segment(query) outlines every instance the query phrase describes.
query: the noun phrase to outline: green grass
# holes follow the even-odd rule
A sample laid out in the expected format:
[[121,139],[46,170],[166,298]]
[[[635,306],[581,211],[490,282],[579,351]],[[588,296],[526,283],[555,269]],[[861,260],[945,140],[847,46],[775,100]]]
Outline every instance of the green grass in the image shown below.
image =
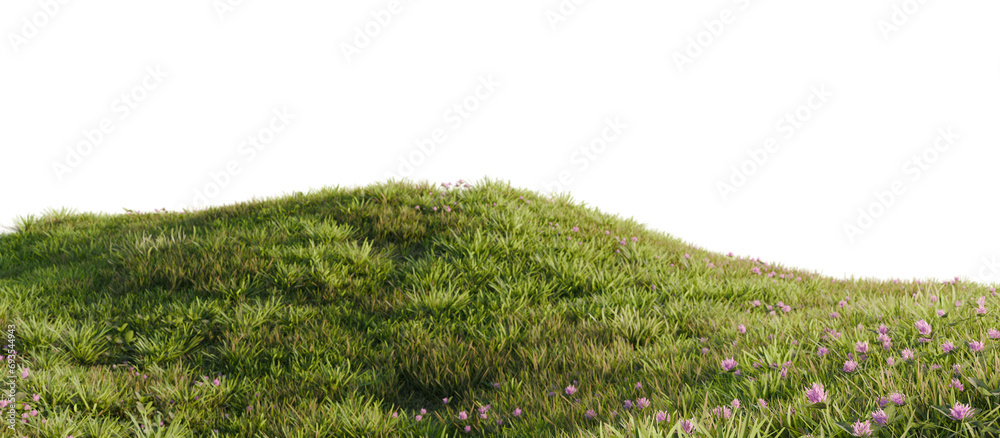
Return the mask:
[[[1,381],[16,384],[16,436],[43,437],[197,436],[268,437],[358,436],[661,437],[682,433],[680,419],[693,420],[697,436],[848,436],[841,426],[871,417],[882,395],[904,393],[905,404],[885,408],[890,422],[875,434],[882,436],[996,436],[1000,414],[1000,355],[987,330],[999,327],[992,286],[961,282],[842,280],[742,257],[711,253],[628,220],[576,204],[567,195],[548,197],[489,180],[465,188],[394,182],[350,189],[334,188],[198,211],[95,215],[62,210],[19,220],[13,233],[0,235],[0,323],[15,327],[16,368]],[[870,351],[851,374],[841,369],[858,341],[869,341]],[[976,408],[973,418],[960,422],[946,416],[956,401]],[[811,405],[804,394],[814,382],[824,384],[829,401]],[[921,343],[914,322],[923,318],[932,324],[931,342]],[[727,420],[711,414],[736,399],[743,405]],[[886,350],[876,338],[878,325],[886,325],[893,345]],[[977,316],[975,300],[985,296],[986,315]],[[727,373],[720,364],[731,357],[739,367]],[[965,342],[982,341],[986,348],[973,353]],[[958,346],[950,355],[940,351],[945,340]],[[916,353],[910,362],[899,357],[906,347]],[[950,387],[953,375],[965,390]]]

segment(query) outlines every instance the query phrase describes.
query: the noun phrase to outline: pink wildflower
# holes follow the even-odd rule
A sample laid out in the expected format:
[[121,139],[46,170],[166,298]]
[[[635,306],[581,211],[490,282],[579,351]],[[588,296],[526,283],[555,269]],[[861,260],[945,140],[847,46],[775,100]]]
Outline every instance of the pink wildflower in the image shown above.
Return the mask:
[[712,410],[712,414],[722,419],[730,419],[732,415],[732,412],[729,407],[725,406],[718,406]]
[[915,322],[915,326],[920,334],[925,336],[930,334],[932,330],[931,326],[924,320],[920,320]]
[[810,403],[823,403],[827,401],[827,395],[825,389],[823,385],[818,383],[813,383],[812,388],[807,390],[805,395],[807,399]]
[[903,394],[896,392],[889,394],[889,400],[893,403],[897,405],[903,405],[905,401],[905,397]]
[[871,428],[871,424],[869,420],[863,422],[859,421],[855,422],[852,426],[853,430],[853,436],[858,437],[867,437],[872,435],[873,431]]
[[685,419],[680,421],[680,425],[685,434],[691,434],[694,429],[695,429],[695,425],[693,421],[690,421]]
[[883,426],[887,424],[888,420],[887,414],[884,410],[880,409],[871,413],[873,420],[878,424]]
[[961,421],[965,419],[971,418],[975,411],[968,405],[964,405],[958,402],[956,402],[954,406],[950,409],[951,418],[957,421]]
[[868,353],[869,351],[869,346],[868,341],[858,341],[856,344],[856,352],[861,354]]
[[941,344],[941,348],[944,353],[949,353],[955,349],[954,344],[951,342],[946,342]]
[[733,360],[735,359],[731,357],[722,361],[721,365],[724,370],[728,372],[729,371],[737,367],[738,365],[737,361]]

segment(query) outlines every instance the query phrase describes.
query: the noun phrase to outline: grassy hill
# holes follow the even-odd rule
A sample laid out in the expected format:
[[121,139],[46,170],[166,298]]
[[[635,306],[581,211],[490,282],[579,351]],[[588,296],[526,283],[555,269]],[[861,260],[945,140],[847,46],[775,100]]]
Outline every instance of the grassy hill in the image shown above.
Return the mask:
[[[880,436],[996,436],[1000,411],[997,298],[992,286],[961,282],[838,280],[750,258],[708,252],[627,220],[573,203],[567,196],[547,197],[489,180],[474,185],[389,183],[349,189],[336,188],[185,213],[75,214],[64,211],[20,219],[13,233],[0,235],[0,318],[18,353],[0,352],[11,373],[1,377],[4,397],[13,383],[17,402],[0,401],[5,436],[54,437],[184,436],[280,437],[305,436],[509,436],[513,437],[686,436],[685,428],[696,436],[863,436],[868,425]],[[6,427],[12,414],[16,435]]]

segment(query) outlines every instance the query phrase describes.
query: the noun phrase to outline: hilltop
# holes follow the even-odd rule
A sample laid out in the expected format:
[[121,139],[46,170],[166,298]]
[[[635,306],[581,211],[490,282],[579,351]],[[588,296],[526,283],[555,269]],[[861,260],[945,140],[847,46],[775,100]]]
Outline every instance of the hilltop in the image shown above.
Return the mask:
[[[836,279],[743,256],[713,253],[626,219],[575,203],[569,195],[546,196],[491,180],[440,184],[391,182],[355,188],[329,188],[196,211],[106,215],[61,211],[19,220],[13,233],[0,235],[0,322],[14,329],[16,404],[0,403],[5,415],[16,408],[18,436],[62,436],[399,436],[632,436],[642,430],[664,436],[689,430],[723,436],[789,436],[856,433],[858,427],[884,428],[883,436],[918,430],[930,437],[965,430],[993,433],[1000,415],[995,287],[973,283]],[[973,406],[972,419],[953,418],[957,402]],[[888,402],[891,393],[904,394],[905,403]],[[822,402],[813,384],[824,385]]]

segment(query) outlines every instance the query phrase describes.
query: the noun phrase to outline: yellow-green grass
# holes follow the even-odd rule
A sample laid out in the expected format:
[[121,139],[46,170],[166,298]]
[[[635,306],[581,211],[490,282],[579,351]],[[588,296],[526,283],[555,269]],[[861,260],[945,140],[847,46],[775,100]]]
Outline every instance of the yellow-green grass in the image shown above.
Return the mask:
[[[882,436],[996,436],[1000,414],[1000,355],[988,329],[999,328],[994,286],[962,282],[837,279],[749,258],[709,252],[635,222],[577,204],[567,195],[550,197],[487,179],[474,184],[383,183],[360,188],[333,188],[197,211],[98,215],[59,211],[19,220],[13,233],[0,235],[0,323],[14,328],[15,366],[2,381],[14,383],[16,415],[15,432],[3,428],[6,436],[53,437],[186,436],[278,437],[290,436],[498,436],[525,437],[674,436],[691,423],[695,436],[850,436],[858,419],[876,428],[872,413],[891,392],[905,395],[904,405],[887,402],[887,424],[873,433]],[[829,400],[812,404],[805,393],[815,382],[824,385]],[[959,421],[949,417],[956,402],[976,408],[971,418]],[[883,323],[892,342],[887,350],[876,337]],[[924,319],[933,327],[930,335],[920,335],[914,322]],[[849,353],[858,365],[852,373],[843,371]],[[976,313],[978,297],[985,297],[986,315]],[[982,341],[984,349],[972,352],[969,341]],[[863,357],[855,350],[866,340],[869,350]],[[732,358],[737,366],[727,372],[722,361]],[[943,342],[953,342],[955,351],[942,353]],[[911,361],[901,359],[904,348],[915,352]]]

